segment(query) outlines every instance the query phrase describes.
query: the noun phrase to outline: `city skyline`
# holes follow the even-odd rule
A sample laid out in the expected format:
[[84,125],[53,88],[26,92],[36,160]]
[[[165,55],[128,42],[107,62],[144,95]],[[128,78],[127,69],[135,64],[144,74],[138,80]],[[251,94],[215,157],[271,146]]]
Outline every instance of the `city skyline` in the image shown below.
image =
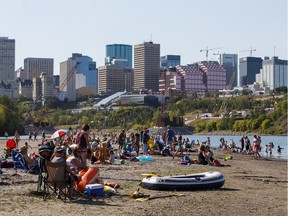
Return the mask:
[[250,56],[249,48],[257,49],[252,53],[254,57],[277,56],[281,59],[287,59],[287,2],[283,0],[256,0],[252,1],[244,0],[235,0],[231,5],[231,1],[225,0],[218,1],[208,0],[200,2],[196,1],[184,0],[176,2],[171,0],[162,0],[154,1],[150,0],[142,1],[125,0],[119,1],[111,0],[108,7],[104,1],[85,0],[80,3],[73,0],[51,1],[18,0],[14,1],[3,1],[0,10],[0,19],[3,20],[1,27],[1,37],[8,37],[15,40],[15,68],[24,67],[24,58],[54,58],[54,75],[59,75],[60,63],[68,59],[72,53],[81,53],[90,57],[97,63],[97,67],[105,64],[105,45],[110,44],[123,44],[134,45],[150,41],[161,45],[160,55],[181,55],[181,64],[183,65],[206,60],[206,52],[200,52],[200,50],[210,49],[208,60],[218,60],[218,56],[212,54],[223,53],[238,54],[238,58]]

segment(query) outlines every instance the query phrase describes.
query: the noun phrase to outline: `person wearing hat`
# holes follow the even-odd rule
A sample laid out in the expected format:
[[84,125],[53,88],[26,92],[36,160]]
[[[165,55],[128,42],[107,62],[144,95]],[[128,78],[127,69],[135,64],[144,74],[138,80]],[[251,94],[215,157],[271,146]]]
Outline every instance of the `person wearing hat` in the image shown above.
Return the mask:
[[54,163],[58,163],[62,162],[66,160],[64,152],[64,149],[60,146],[56,146],[54,149],[54,154],[52,156],[51,162]]

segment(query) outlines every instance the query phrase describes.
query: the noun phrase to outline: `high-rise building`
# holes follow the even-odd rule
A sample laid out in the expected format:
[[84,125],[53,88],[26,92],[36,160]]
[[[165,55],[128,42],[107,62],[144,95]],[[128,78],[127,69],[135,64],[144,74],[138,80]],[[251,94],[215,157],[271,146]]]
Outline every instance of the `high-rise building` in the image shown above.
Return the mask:
[[[180,85],[175,84],[175,90],[180,91],[190,92],[214,92],[226,88],[226,72],[225,68],[216,61],[202,61],[196,63],[185,66],[176,66],[177,70],[183,78],[182,79],[184,83]],[[180,84],[180,79],[176,77],[178,81]]]
[[45,73],[43,71],[40,76],[41,82],[41,88],[42,104],[44,105],[46,100],[48,99],[46,98],[50,98],[54,96],[54,90],[53,77],[47,77]]
[[14,81],[15,79],[15,41],[14,39],[10,39],[7,37],[0,37],[0,82],[1,80],[10,81]]
[[[105,65],[108,64],[120,64],[123,66],[123,64],[125,64],[124,66],[127,67],[132,68],[132,47],[131,45],[121,44],[109,44],[111,45],[106,45],[106,52]],[[116,59],[116,61],[112,61]],[[117,61],[118,60],[120,61]]]
[[90,87],[94,89],[94,94],[97,94],[98,90],[98,71],[96,67],[96,63],[93,59],[88,56],[85,56],[81,54],[77,53],[73,53],[71,59],[74,61],[79,63],[78,67],[76,69],[76,89],[83,87]]
[[239,69],[238,86],[241,87],[252,84],[256,81],[256,74],[260,72],[260,70],[262,67],[262,58],[256,57],[245,57],[239,59]]
[[181,56],[179,55],[164,55],[166,56],[161,56],[160,60],[160,64],[161,68],[170,67],[174,67],[178,65],[181,65]]
[[76,101],[76,85],[75,78],[76,76],[74,72],[73,72],[75,69],[76,64],[77,66],[77,62],[76,62],[70,58],[69,59],[65,61],[60,63],[60,85],[59,90],[60,92],[59,99],[63,101],[66,97],[68,101]]
[[226,70],[226,86],[228,86],[232,89],[237,86],[237,80],[238,74],[237,76],[238,66],[238,55],[236,54],[229,54],[223,53],[225,54],[220,54],[220,63]]
[[133,85],[133,69],[131,68],[124,67],[117,65],[107,65],[99,67],[98,68],[98,73],[99,79],[98,77],[99,83],[99,87],[98,91],[100,95],[111,95],[117,92],[122,92],[126,90],[128,92],[132,91]]
[[34,78],[39,78],[42,72],[44,72],[45,73],[47,77],[53,77],[54,73],[54,59],[50,58],[27,58],[25,59],[24,60],[24,73],[26,77],[26,79],[30,79],[31,80]]
[[159,85],[160,63],[160,44],[155,44],[151,41],[149,42],[145,42],[141,44],[138,44],[134,46],[134,89],[145,89],[155,91],[159,91]]
[[256,82],[260,84],[264,87],[268,87],[271,91],[278,87],[284,86],[288,86],[287,79],[287,60],[282,60],[277,57],[273,57],[269,59],[269,57],[265,57],[262,63],[263,66],[259,74],[256,74]]

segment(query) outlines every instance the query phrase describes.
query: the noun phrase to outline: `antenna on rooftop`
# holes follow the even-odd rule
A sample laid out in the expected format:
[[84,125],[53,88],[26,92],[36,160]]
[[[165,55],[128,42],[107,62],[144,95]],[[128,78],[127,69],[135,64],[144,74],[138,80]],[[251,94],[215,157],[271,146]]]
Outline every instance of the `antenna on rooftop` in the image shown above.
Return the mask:
[[150,34],[150,42],[152,42],[152,34]]

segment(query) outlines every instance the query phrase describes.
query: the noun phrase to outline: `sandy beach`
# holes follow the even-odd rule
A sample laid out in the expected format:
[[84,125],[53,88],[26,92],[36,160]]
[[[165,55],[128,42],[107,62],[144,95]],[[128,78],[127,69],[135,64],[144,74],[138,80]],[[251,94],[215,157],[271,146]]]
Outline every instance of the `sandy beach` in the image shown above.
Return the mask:
[[[83,199],[64,202],[58,199],[54,198],[44,201],[42,196],[36,193],[37,183],[37,176],[12,169],[2,169],[4,173],[0,175],[0,215],[42,215],[46,216],[51,215],[114,215],[187,215],[233,215],[242,216],[254,215],[268,216],[273,215],[282,216],[287,216],[287,160],[280,160],[264,158],[256,159],[249,155],[245,155],[220,151],[214,152],[216,159],[220,160],[224,167],[208,166],[196,166],[178,165],[179,158],[172,159],[172,157],[152,156],[154,161],[145,163],[125,161],[125,164],[118,163],[114,165],[97,165],[100,169],[100,176],[105,180],[117,182],[121,185],[117,195],[101,200],[91,200]],[[223,187],[217,190],[193,191],[157,191],[140,188],[140,192],[151,196],[148,201],[140,202],[130,198],[129,195],[139,188],[139,184],[143,177],[140,173],[150,173],[154,171],[163,176],[167,175],[186,174],[205,172],[210,170],[219,171],[225,176],[225,183]],[[34,148],[29,152],[37,152],[38,146],[38,142],[28,142]],[[232,155],[234,159],[223,162],[223,156]],[[5,146],[5,140],[0,140],[1,155]],[[196,153],[190,153],[190,158],[196,158]],[[19,146],[23,146],[25,140],[21,140]],[[177,196],[180,192],[184,196]]]

